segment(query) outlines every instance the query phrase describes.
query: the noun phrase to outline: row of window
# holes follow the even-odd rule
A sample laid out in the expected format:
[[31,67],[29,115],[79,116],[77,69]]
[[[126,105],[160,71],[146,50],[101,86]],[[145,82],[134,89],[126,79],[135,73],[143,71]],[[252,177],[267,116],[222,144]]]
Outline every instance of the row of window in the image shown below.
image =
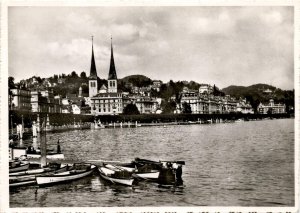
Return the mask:
[[92,102],[96,103],[100,103],[98,102],[103,103],[113,103],[117,102],[118,103],[122,103],[122,100],[120,99],[109,99],[111,100],[105,99],[107,100],[92,100]]

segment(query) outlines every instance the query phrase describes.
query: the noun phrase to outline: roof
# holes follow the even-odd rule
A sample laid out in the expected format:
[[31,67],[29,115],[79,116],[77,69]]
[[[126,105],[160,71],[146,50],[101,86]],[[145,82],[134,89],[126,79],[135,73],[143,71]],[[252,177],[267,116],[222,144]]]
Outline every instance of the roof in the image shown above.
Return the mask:
[[117,78],[117,76],[115,66],[113,52],[113,47],[111,43],[111,56],[110,67],[109,71],[108,80],[116,80]]
[[92,46],[92,54],[91,61],[90,74],[89,79],[93,79],[96,80],[97,78],[97,72],[95,62],[94,56],[93,45]]
[[107,90],[107,86],[106,88],[105,84],[103,84],[100,89],[101,90]]

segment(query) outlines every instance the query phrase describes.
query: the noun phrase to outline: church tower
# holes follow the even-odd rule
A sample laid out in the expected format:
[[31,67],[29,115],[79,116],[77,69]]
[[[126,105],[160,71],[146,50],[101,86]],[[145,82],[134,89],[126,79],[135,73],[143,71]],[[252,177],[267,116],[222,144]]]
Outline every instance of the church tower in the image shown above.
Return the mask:
[[92,97],[96,95],[97,93],[98,88],[97,81],[97,72],[95,63],[93,47],[93,35],[92,38],[92,51],[91,64],[90,68],[89,85],[89,97]]
[[115,66],[113,54],[112,37],[111,39],[111,55],[110,66],[108,78],[108,93],[117,93],[117,76]]

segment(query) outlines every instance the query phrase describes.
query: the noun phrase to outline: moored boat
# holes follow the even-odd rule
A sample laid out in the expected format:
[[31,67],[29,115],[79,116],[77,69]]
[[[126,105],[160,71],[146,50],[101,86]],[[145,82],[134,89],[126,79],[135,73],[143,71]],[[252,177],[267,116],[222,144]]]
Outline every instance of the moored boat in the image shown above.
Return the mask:
[[112,165],[105,165],[98,168],[100,175],[103,179],[107,180],[113,183],[125,185],[129,186],[133,186],[132,185],[134,181],[134,178],[132,177],[132,173],[125,170],[120,169],[120,167],[116,167]]
[[25,171],[29,169],[29,163],[14,162],[10,162],[9,171],[9,173],[18,172]]
[[96,167],[95,165],[87,164],[74,164],[74,165],[70,170],[62,172],[49,175],[45,175],[36,177],[37,184],[40,186],[51,185],[60,183],[67,182],[79,179],[87,176],[91,174],[95,171]]
[[67,171],[69,167],[69,165],[62,165],[58,167],[57,166],[53,167],[54,166],[39,169],[29,170],[21,172],[11,173],[9,175],[9,186],[12,187],[20,186],[31,185],[36,184],[36,177],[44,175],[48,175],[58,173],[65,171]]

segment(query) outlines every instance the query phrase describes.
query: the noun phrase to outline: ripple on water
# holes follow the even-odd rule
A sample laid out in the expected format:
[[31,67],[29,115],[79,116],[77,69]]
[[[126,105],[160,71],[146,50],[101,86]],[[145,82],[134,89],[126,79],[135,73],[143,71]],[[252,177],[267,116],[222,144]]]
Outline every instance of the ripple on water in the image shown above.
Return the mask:
[[[47,143],[49,148],[55,148],[57,140],[60,139],[61,146],[66,158],[85,161],[101,159],[122,161],[129,162],[136,157],[158,160],[183,160],[187,163],[183,168],[184,189],[172,188],[162,188],[153,183],[141,182],[133,187],[126,187],[109,184],[96,175],[70,183],[45,188],[25,187],[10,191],[10,207],[24,207],[111,206],[223,206],[294,206],[294,119],[284,119],[280,120],[269,120],[211,125],[191,125],[160,127],[150,127],[115,129],[83,130],[56,133],[47,135]],[[25,141],[24,144],[30,144],[30,141]]]

